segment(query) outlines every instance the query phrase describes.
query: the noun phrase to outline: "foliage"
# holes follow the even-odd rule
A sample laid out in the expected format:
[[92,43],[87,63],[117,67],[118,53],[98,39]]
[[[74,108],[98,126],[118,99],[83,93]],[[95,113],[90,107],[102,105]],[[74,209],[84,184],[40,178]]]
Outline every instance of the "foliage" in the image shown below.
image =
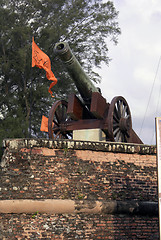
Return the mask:
[[[66,98],[69,91],[76,91],[75,87],[66,71],[59,60],[55,55],[53,49],[56,42],[63,41],[69,42],[70,47],[85,70],[92,80],[97,82],[101,79],[93,70],[94,67],[100,67],[102,62],[109,63],[107,43],[106,45],[107,38],[117,44],[117,38],[120,32],[117,20],[118,13],[111,1],[95,0],[13,0],[1,0],[0,7],[0,32],[1,36],[0,45],[0,136],[0,143],[3,138],[20,137],[29,137],[29,128],[31,119],[32,136],[43,136],[39,129],[40,129],[41,118],[42,114],[47,115],[53,101],[59,99]],[[50,83],[46,78],[44,70],[36,68],[31,69],[31,46],[32,36],[35,36],[35,41],[39,46],[51,59],[53,72],[58,79],[58,83],[53,89],[55,96],[54,100],[50,96],[48,90]]]

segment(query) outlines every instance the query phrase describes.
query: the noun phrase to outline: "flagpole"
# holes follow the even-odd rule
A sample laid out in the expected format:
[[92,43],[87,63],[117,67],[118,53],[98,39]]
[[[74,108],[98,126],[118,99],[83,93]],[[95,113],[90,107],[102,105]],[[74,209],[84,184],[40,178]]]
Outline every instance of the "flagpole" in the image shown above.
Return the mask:
[[29,138],[31,138],[31,119],[32,105],[32,78],[31,76],[30,90],[30,109],[29,122]]
[[[33,80],[32,82],[33,78],[33,70],[31,66],[31,73],[30,77],[31,75],[30,89],[29,88],[30,92],[30,95],[29,93],[30,99],[30,108],[29,123],[29,138],[31,138],[31,119],[32,105],[32,84]],[[32,36],[31,45],[32,46],[33,37]],[[31,50],[31,55],[32,53],[32,48]]]

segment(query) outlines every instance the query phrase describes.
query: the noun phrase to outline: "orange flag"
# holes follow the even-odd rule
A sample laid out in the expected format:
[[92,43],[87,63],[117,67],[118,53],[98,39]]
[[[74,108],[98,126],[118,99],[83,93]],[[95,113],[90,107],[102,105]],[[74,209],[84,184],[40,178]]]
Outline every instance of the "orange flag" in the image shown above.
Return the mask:
[[[48,132],[48,118],[43,115],[42,118],[40,131]],[[52,123],[52,127],[54,127],[54,123]]]
[[36,66],[40,68],[40,69],[42,68],[46,71],[46,75],[47,79],[53,81],[50,85],[49,89],[48,90],[52,97],[53,91],[52,93],[51,88],[57,83],[57,79],[55,77],[52,71],[51,70],[51,63],[49,57],[38,47],[34,41],[34,37],[32,40],[32,67]]

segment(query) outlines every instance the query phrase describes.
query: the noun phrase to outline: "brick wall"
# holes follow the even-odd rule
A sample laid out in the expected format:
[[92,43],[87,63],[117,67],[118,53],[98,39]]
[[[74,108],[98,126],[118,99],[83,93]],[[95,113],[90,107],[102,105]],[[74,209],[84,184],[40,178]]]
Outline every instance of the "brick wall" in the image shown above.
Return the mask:
[[[5,151],[1,162],[0,179],[0,199],[62,199],[85,200],[99,200],[103,201],[115,200],[124,201],[128,200],[151,201],[157,201],[157,183],[156,160],[156,149],[152,146],[109,143],[82,142],[72,141],[51,141],[40,139],[34,140],[19,139],[4,141]],[[16,239],[30,239],[48,238],[49,239],[106,239],[158,239],[158,218],[154,216],[104,215],[100,214],[90,215],[84,215],[80,214],[74,215],[56,215],[38,214],[35,216],[27,214],[0,214],[0,224],[1,234],[4,238],[8,234]]]
[[107,215],[88,215],[80,214],[76,215],[58,214],[53,215],[45,214],[30,215],[24,214],[16,215],[18,214],[0,214],[0,239],[24,239],[24,240],[28,239],[32,240],[39,239],[67,239],[74,240],[72,239],[86,240],[91,239],[95,240],[98,239],[125,240],[136,239],[134,240],[141,239],[154,240],[158,239],[158,218],[154,217],[144,216]]

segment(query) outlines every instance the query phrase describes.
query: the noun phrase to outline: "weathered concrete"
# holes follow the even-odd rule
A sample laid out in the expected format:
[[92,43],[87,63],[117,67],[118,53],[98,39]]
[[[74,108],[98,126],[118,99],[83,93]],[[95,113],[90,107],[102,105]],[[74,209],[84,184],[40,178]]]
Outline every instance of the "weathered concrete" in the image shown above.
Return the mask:
[[37,212],[41,213],[60,214],[76,214],[81,213],[96,214],[100,213],[101,214],[120,214],[141,215],[145,215],[158,216],[158,204],[155,202],[150,202],[128,201],[108,201],[110,202],[82,200],[82,201],[75,200],[47,199],[43,200],[19,199],[13,200],[0,200],[0,213],[33,213]]
[[82,141],[95,141],[93,142],[104,141],[105,143],[106,139],[106,136],[104,132],[100,129],[83,129],[81,130],[74,130],[73,133],[73,140]]

